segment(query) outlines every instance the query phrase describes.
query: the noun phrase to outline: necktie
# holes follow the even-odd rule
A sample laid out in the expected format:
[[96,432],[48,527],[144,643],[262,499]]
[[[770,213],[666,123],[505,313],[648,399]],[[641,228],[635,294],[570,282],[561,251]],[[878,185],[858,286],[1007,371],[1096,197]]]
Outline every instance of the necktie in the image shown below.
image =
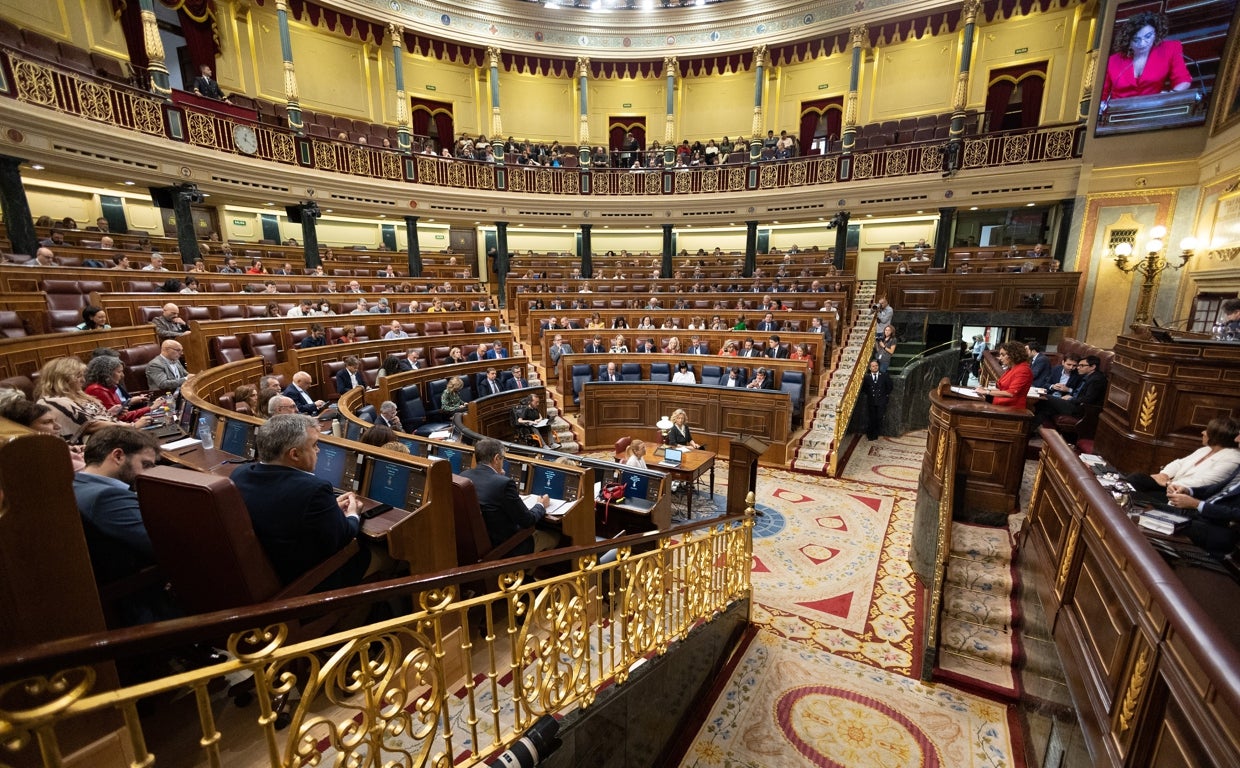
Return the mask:
[[872,377],[872,382],[876,384],[877,382],[878,374],[873,374]]

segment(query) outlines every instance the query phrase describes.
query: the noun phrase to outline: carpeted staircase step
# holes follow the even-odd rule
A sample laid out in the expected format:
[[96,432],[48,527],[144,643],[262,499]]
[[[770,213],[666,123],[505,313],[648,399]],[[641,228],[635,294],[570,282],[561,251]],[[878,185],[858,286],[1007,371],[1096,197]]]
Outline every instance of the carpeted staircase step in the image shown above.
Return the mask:
[[1008,595],[961,589],[946,589],[943,598],[943,610],[945,615],[956,619],[1002,630],[1011,629],[1013,618],[1012,601]]
[[1010,564],[1012,557],[1011,535],[1006,528],[1002,528],[957,522],[952,524],[951,555],[959,558]]
[[973,657],[985,662],[999,666],[1012,666],[1015,647],[1011,640],[1010,631],[980,625],[944,615],[941,623],[940,646],[941,650],[967,657]]
[[948,562],[946,578],[948,586],[983,593],[1000,595],[1009,600],[1014,585],[1010,564],[991,561],[979,561],[952,556]]

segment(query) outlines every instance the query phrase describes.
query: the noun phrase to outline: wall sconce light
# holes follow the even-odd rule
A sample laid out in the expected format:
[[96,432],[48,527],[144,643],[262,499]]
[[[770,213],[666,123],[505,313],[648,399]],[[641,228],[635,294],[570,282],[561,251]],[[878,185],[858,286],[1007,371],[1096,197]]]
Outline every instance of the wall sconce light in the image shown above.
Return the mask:
[[1197,248],[1197,241],[1189,236],[1180,242],[1180,264],[1171,264],[1164,255],[1166,228],[1160,225],[1150,230],[1150,238],[1145,244],[1146,257],[1130,263],[1129,259],[1133,251],[1133,246],[1126,242],[1118,244],[1115,248],[1114,260],[1118,269],[1127,274],[1138,272],[1142,275],[1143,281],[1135,319],[1139,323],[1149,322],[1154,292],[1159,275],[1167,269],[1179,270],[1186,266]]

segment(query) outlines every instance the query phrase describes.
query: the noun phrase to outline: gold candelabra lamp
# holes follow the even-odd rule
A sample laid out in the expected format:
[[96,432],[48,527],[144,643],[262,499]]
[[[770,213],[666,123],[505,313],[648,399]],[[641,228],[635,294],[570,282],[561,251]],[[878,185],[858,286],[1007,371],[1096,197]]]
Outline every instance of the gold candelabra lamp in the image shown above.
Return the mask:
[[1150,230],[1150,238],[1145,245],[1146,256],[1130,262],[1134,249],[1132,243],[1122,242],[1116,245],[1113,250],[1113,258],[1117,268],[1128,275],[1136,271],[1141,274],[1143,281],[1135,317],[1136,323],[1148,323],[1151,317],[1154,293],[1159,275],[1167,269],[1179,270],[1186,266],[1198,246],[1196,238],[1186,237],[1180,243],[1180,264],[1172,264],[1164,254],[1165,244],[1163,239],[1167,233],[1166,228],[1160,225]]

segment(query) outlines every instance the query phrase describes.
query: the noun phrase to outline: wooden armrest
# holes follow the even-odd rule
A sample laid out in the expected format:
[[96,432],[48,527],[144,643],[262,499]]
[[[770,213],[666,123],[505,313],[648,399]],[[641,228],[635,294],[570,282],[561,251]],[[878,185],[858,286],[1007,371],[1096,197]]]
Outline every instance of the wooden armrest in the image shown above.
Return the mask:
[[521,530],[486,554],[481,561],[484,562],[494,560],[502,559],[518,545],[533,536],[536,527],[532,526]]
[[292,582],[274,596],[272,601],[309,594],[316,587],[349,561],[360,549],[359,542],[355,538],[331,556],[314,567]]
[[127,597],[145,588],[162,584],[167,580],[157,566],[151,565],[131,574],[99,586],[100,601],[105,605]]

